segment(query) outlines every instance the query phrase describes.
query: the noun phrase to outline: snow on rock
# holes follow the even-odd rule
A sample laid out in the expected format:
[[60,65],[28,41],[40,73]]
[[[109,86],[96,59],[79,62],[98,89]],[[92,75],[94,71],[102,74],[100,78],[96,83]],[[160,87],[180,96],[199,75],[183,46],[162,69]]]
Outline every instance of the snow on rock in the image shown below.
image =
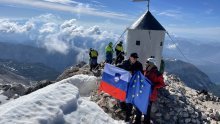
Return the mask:
[[8,98],[8,97],[4,95],[0,95],[0,105],[6,103]]
[[[42,89],[36,91],[28,95],[19,98],[9,102],[0,106],[0,123],[3,124],[27,124],[25,123],[32,124],[76,124],[78,123],[83,124],[94,123],[98,124],[109,123],[109,124],[122,123],[114,120],[110,117],[100,108],[96,104],[81,97],[80,96],[80,90],[85,90],[81,93],[84,95],[87,95],[86,88],[91,88],[95,82],[95,77],[83,75],[77,75],[72,77],[56,83],[48,86]],[[80,85],[77,83],[81,83]]]
[[104,112],[96,103],[89,101],[88,101],[84,99],[79,99],[81,100],[78,100],[79,107],[77,112],[74,112],[66,116],[65,119],[67,123],[71,123],[76,122],[86,124],[109,124],[118,123],[122,124],[124,122],[120,121],[117,121],[110,118],[108,114],[104,113]]
[[63,83],[67,83],[65,82],[75,85],[79,90],[80,96],[88,96],[86,97],[90,96],[90,94],[93,90],[97,89],[97,78],[94,76],[82,75],[82,74],[80,75],[76,75],[71,78],[65,79],[59,82]]

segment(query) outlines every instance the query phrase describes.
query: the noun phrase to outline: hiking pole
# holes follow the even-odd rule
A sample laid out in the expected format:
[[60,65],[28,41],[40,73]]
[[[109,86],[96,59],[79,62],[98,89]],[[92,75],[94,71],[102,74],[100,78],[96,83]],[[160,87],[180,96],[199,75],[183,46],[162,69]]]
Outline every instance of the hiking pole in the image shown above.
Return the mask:
[[118,39],[113,45],[114,48],[118,42],[119,42],[122,37],[126,32],[128,30],[128,26],[123,32]]
[[[113,49],[115,47],[118,42],[119,42],[122,37],[126,32],[128,29],[128,27],[127,27],[120,36],[117,41],[113,44]],[[121,52],[120,51],[119,55],[116,56],[117,59],[122,53],[123,52]],[[110,63],[113,64],[113,63],[114,62]]]

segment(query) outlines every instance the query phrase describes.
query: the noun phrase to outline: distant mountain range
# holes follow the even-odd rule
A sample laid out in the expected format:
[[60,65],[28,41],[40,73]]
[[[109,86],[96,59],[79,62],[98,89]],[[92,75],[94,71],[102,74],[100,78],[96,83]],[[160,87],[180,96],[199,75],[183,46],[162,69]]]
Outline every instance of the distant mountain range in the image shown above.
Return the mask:
[[[6,60],[0,59],[0,84],[20,83],[25,85],[29,85],[30,81],[51,80],[55,80],[58,76],[60,73],[53,69],[42,64],[38,63],[27,63],[19,62],[11,60]],[[165,71],[169,73],[169,74],[173,74],[179,77],[187,86],[197,90],[201,90],[204,89],[214,93],[216,95],[220,96],[220,85],[217,85],[212,82],[207,75],[192,64],[179,60],[175,60],[167,59],[169,60],[165,60]]]
[[79,53],[74,50],[73,49],[69,51],[69,53],[65,55],[64,54],[56,53],[50,53],[44,49],[27,45],[10,43],[0,42],[0,59],[5,59],[14,60],[18,62],[25,63],[41,63],[56,70],[61,72],[67,67],[71,65],[76,64],[76,55]]
[[[220,43],[202,43],[198,41],[194,40],[185,39],[181,38],[176,38],[178,39],[175,39],[176,44],[181,50],[187,58],[189,60],[187,60],[178,52],[177,48],[169,47],[173,45],[173,42],[169,41],[165,41],[164,50],[163,49],[164,58],[174,58],[182,60],[191,63],[197,67],[210,77],[211,81],[217,84],[218,82],[220,85],[220,51]],[[16,44],[12,42],[8,43],[4,42],[0,42],[0,59],[7,59],[14,60],[18,62],[27,63],[40,63],[44,64],[44,65],[54,69],[59,72],[63,72],[64,69],[68,67],[77,63],[77,56],[79,52],[73,49],[70,50],[68,54],[53,53],[49,53],[48,51],[43,48],[40,48],[36,47],[36,44],[29,45],[27,41],[22,44]],[[77,39],[80,41],[78,42],[74,42],[77,44],[74,44],[80,48],[84,45],[84,41],[86,44],[88,43],[82,39]],[[100,51],[101,55],[105,53]],[[88,44],[92,47],[89,43]]]
[[165,40],[165,46],[163,52],[163,53],[165,57],[163,58],[173,58],[182,60],[193,64],[208,75],[210,77],[211,81],[217,84],[218,82],[220,85],[220,43],[218,42],[212,42],[202,43],[199,41],[181,38],[178,38],[174,40],[179,49],[180,48],[183,53],[187,58],[187,60],[183,57],[175,46],[172,47],[173,43],[173,42],[167,40],[166,42]]
[[17,83],[23,84],[27,86],[30,85],[30,80],[29,80],[26,78],[22,76],[12,72],[13,71],[8,70],[8,68],[4,66],[0,65],[0,85],[3,84],[19,84]]
[[29,63],[19,62],[11,60],[4,60],[0,59],[0,66],[1,68],[17,75],[19,75],[26,78],[26,79],[34,81],[47,80],[55,80],[60,73],[54,69],[46,66],[44,64],[38,63]]
[[197,68],[197,67],[192,64],[179,60],[165,60],[165,71],[169,73],[169,74],[173,74],[180,78],[188,87],[198,90],[203,90],[203,89],[213,93],[216,95],[220,96],[220,87],[211,81],[209,77],[203,72]]

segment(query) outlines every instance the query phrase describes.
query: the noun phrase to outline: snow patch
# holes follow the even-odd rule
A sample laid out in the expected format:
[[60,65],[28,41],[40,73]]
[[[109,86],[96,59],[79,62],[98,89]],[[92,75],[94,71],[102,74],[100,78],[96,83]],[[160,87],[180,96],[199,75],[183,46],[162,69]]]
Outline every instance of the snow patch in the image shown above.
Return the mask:
[[67,82],[76,86],[79,90],[80,96],[84,96],[84,97],[88,96],[86,97],[90,96],[90,93],[98,87],[96,81],[97,83],[97,78],[95,76],[81,75],[77,75],[73,76],[71,79],[66,79],[60,82],[65,83]]
[[116,123],[121,124],[125,122],[119,121],[114,120],[107,115],[109,114],[104,113],[104,111],[95,103],[87,100],[83,98],[78,100],[78,111],[76,112],[70,113],[69,115],[65,116],[65,119],[67,123],[71,123],[76,122],[74,123],[91,124],[114,124]]
[[6,96],[1,94],[1,91],[0,92],[1,96],[0,94],[0,104],[3,104],[7,102],[8,97]]
[[[44,88],[25,96],[19,98],[9,102],[1,106],[0,107],[0,124],[7,123],[26,124],[24,123],[33,124],[67,124],[65,123],[72,124],[77,124],[75,123],[86,124],[91,123],[101,124],[105,123],[109,124],[124,123],[119,121],[114,120],[105,113],[98,105],[93,102],[89,101],[85,98],[80,97],[81,89],[83,95],[88,95],[89,92],[86,91],[86,87],[89,90],[97,86],[94,86],[96,78],[92,76],[82,75],[77,75],[72,77],[56,83],[48,86]],[[76,87],[78,85],[79,89]]]
[[166,47],[167,49],[174,50],[177,48],[178,44],[168,44]]

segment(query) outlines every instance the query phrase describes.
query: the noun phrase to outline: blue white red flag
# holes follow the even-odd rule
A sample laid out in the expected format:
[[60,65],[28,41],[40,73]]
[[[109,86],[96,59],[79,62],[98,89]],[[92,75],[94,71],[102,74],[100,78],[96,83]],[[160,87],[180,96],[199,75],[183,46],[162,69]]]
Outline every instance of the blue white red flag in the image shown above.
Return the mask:
[[126,96],[128,85],[129,80],[130,82],[131,76],[130,72],[129,72],[125,70],[114,66],[109,64],[105,64],[104,71],[103,70],[102,80],[99,87],[99,90],[103,91],[107,93],[113,97],[120,100],[120,101],[124,101],[126,100]]

